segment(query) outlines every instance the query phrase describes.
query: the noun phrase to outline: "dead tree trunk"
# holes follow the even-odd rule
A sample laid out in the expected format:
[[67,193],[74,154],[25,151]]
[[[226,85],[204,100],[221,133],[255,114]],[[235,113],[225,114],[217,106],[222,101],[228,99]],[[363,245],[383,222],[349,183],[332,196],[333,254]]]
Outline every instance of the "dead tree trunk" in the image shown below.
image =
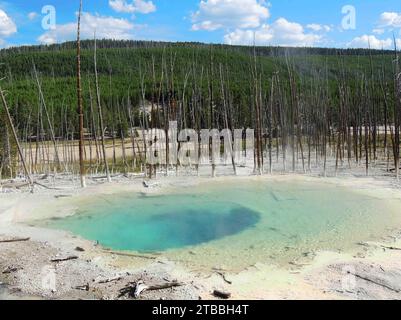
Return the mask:
[[84,188],[86,187],[85,172],[83,152],[84,144],[84,125],[83,104],[82,95],[81,72],[81,58],[80,35],[81,17],[82,11],[82,0],[81,0],[80,5],[78,17],[77,36],[77,100],[78,104],[79,124],[79,151],[80,173],[81,187]]
[[105,167],[106,175],[108,182],[111,182],[110,170],[109,169],[105,145],[105,132],[103,116],[103,111],[101,103],[100,94],[99,82],[98,78],[97,65],[97,54],[96,39],[96,35],[94,38],[94,67],[95,77],[96,95],[99,117],[99,121],[101,138],[101,142],[103,158],[104,165]]
[[33,181],[29,173],[25,160],[21,146],[11,117],[4,93],[1,87],[0,88],[0,93],[3,105],[5,109],[8,122],[9,126],[10,127],[13,134],[14,139],[17,146],[18,151],[24,170],[26,177],[32,188],[33,186]]

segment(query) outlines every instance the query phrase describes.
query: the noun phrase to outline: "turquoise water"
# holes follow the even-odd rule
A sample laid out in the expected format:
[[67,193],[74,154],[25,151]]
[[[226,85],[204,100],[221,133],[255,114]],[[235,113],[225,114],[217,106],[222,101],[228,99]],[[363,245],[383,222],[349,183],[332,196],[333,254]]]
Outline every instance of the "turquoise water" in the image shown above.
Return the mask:
[[101,201],[84,210],[79,210],[77,215],[52,223],[52,226],[68,230],[92,240],[99,240],[104,246],[121,250],[149,251],[159,251],[204,243],[216,239],[236,234],[245,229],[253,227],[260,220],[260,213],[230,202],[207,202],[192,196],[173,195],[165,197],[158,197],[134,198],[127,196]]
[[240,180],[232,183],[214,183],[191,188],[178,188],[170,194],[155,196],[123,193],[115,195],[95,196],[79,203],[79,208],[74,216],[46,222],[48,227],[67,230],[88,239],[99,241],[103,246],[117,250],[130,250],[142,252],[164,251],[178,257],[189,259],[189,249],[203,262],[210,261],[229,264],[283,258],[291,259],[296,255],[300,256],[315,250],[339,250],[347,248],[361,241],[371,240],[382,236],[390,230],[401,226],[400,199],[382,198],[368,196],[361,192],[327,183],[267,181],[248,182]]

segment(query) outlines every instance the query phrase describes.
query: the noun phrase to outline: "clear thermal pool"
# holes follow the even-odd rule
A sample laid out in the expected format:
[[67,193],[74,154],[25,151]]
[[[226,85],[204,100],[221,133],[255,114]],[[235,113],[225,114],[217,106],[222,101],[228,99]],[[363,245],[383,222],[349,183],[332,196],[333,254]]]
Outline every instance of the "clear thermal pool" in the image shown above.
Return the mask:
[[225,182],[211,183],[189,188],[182,188],[157,196],[125,193],[110,195],[95,196],[78,202],[79,208],[75,215],[61,219],[45,221],[47,227],[66,230],[90,240],[98,240],[103,246],[117,250],[129,250],[143,252],[162,252],[186,261],[197,259],[204,264],[248,264],[271,261],[281,262],[299,256],[305,256],[317,250],[339,250],[349,248],[361,241],[372,240],[382,236],[386,233],[401,226],[400,199],[369,196],[362,192],[333,184],[298,181],[255,181],[233,180],[229,183]]

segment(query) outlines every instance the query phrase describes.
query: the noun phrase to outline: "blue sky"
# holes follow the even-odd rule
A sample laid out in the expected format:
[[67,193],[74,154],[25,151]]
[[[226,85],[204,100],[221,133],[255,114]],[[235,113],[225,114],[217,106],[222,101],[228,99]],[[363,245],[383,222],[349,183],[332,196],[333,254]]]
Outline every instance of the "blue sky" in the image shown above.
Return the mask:
[[[82,27],[83,38],[92,38],[96,29],[97,38],[136,39],[172,41],[198,41],[208,43],[248,44],[301,46],[352,47],[393,48],[393,33],[398,44],[401,48],[401,0],[332,0],[328,1],[306,0],[174,0],[84,0]],[[5,47],[29,44],[51,43],[72,40],[75,36],[76,11],[79,5],[79,0],[22,0],[0,1],[0,46]],[[42,12],[42,7],[52,5],[55,10],[55,20],[51,19],[53,11]]]

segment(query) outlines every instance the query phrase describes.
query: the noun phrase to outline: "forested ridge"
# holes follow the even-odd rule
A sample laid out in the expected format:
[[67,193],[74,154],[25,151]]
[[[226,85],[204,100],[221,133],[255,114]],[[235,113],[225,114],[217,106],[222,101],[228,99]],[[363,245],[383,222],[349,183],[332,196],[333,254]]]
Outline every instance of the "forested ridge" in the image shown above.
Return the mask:
[[[318,75],[323,82],[326,75],[332,90],[336,92],[336,83],[344,72],[350,84],[354,88],[362,76],[370,73],[370,54],[372,54],[375,73],[382,73],[385,78],[391,80],[393,52],[361,49],[346,50],[319,48],[233,47],[222,45],[207,45],[196,43],[168,43],[158,42],[97,40],[98,54],[98,69],[101,92],[106,108],[129,97],[132,103],[138,104],[140,99],[140,79],[141,69],[144,77],[147,98],[152,100],[153,78],[153,67],[158,81],[164,68],[166,77],[172,77],[169,81],[173,82],[177,92],[181,91],[185,83],[196,81],[202,91],[207,91],[209,80],[218,91],[219,84],[218,67],[223,65],[229,79],[229,86],[234,99],[245,109],[249,106],[251,72],[254,54],[256,54],[262,75],[265,80],[262,84],[267,89],[269,85],[269,78],[277,71],[284,76],[287,71],[286,56],[291,59],[300,82],[308,82]],[[76,104],[75,89],[76,55],[74,42],[67,43],[48,46],[34,46],[3,49],[0,53],[0,70],[3,77],[3,89],[7,90],[9,103],[13,113],[20,121],[25,121],[30,109],[38,105],[37,87],[33,74],[34,65],[37,69],[43,88],[43,93],[53,113],[62,106],[73,112]],[[93,41],[82,41],[82,62],[83,82],[87,100],[89,82],[93,82]],[[174,75],[166,74],[173,68]],[[188,94],[192,88],[187,85]]]

